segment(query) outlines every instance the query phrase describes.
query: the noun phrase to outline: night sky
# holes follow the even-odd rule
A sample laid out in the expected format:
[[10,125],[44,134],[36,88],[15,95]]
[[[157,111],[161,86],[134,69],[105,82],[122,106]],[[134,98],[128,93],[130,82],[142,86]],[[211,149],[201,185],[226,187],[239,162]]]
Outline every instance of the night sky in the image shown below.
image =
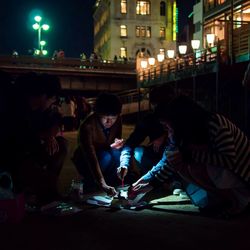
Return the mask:
[[[46,40],[48,44],[46,48],[51,56],[55,49],[64,49],[66,57],[78,57],[83,50],[88,56],[93,49],[93,31],[92,10],[95,0],[44,0],[40,1],[30,0],[5,0],[1,2],[0,13],[0,54],[11,54],[13,49],[15,49],[21,54],[27,54],[29,49],[37,48],[37,31],[32,29],[33,19],[35,13],[40,13],[44,18],[42,22],[50,25],[50,30],[47,32],[42,32],[42,39]],[[180,20],[179,18],[181,29],[186,22],[187,16],[192,10],[192,5],[196,0],[178,0],[179,6]]]

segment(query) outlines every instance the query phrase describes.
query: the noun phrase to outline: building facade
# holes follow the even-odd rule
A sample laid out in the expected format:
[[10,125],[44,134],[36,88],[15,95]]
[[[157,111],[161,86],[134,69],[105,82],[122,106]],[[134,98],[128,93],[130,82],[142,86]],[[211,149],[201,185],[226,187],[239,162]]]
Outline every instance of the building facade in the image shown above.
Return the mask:
[[207,48],[209,45],[207,39],[206,40],[208,34],[214,34],[214,45],[220,44],[223,49],[224,49],[226,54],[230,57],[234,57],[240,60],[249,60],[250,44],[249,45],[250,37],[250,0],[198,0],[194,8],[194,22],[195,30],[194,37],[201,39],[203,48]]
[[123,0],[97,0],[94,13],[94,51],[104,59],[109,60],[125,58],[131,60],[135,60],[139,55],[156,57],[160,52],[165,54],[167,49],[176,49],[177,16],[178,12],[176,5],[176,0],[153,0],[149,1]]

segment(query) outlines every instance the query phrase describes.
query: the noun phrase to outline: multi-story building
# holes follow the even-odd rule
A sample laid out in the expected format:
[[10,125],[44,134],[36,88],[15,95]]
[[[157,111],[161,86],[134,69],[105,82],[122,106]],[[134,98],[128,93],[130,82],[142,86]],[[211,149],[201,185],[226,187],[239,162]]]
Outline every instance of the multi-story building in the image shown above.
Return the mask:
[[240,61],[245,60],[249,60],[250,44],[250,0],[197,0],[194,9],[194,21],[195,29],[194,38],[200,38],[202,42],[204,48],[208,47],[207,40],[206,38],[207,34],[214,34],[215,38],[214,43],[217,44],[219,43],[225,50],[227,54],[230,58],[234,57],[235,59]]
[[149,1],[145,0],[141,1],[133,0],[97,0],[94,15],[94,50],[97,54],[101,55],[103,59],[113,60],[116,56],[118,58],[136,59],[142,52],[144,56],[155,56],[161,52],[165,54],[166,49],[176,49],[177,18],[178,12],[176,5],[176,0],[170,0],[166,1],[158,0],[153,0]]

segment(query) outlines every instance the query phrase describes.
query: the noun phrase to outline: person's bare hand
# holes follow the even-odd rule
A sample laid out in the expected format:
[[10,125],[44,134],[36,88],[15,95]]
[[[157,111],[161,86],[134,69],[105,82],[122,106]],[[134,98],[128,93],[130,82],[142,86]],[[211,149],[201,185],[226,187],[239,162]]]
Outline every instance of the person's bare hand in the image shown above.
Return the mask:
[[105,183],[101,184],[102,189],[108,194],[106,195],[113,196],[117,195],[117,193],[114,187],[110,186]]
[[115,149],[119,149],[123,147],[124,143],[124,141],[125,140],[116,138],[114,142],[114,143],[111,144],[110,147]]
[[149,182],[142,179],[144,178],[142,177],[134,183],[132,185],[132,191],[139,191],[140,189],[145,187],[149,185]]

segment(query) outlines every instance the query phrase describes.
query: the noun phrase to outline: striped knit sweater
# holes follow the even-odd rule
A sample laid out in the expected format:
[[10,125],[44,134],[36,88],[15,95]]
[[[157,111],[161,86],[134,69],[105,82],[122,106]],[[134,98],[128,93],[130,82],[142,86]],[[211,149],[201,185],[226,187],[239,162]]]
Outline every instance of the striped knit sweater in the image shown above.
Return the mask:
[[[250,144],[248,139],[244,133],[231,122],[227,119],[221,115],[216,114],[211,116],[211,119],[208,126],[210,139],[210,146],[207,151],[201,150],[192,150],[191,154],[193,162],[221,167],[229,169],[246,182],[250,182]],[[169,151],[169,147],[166,146],[164,163],[158,164],[149,171],[145,176],[147,180],[151,180],[156,177],[159,181],[163,181],[169,178],[169,173],[174,168],[176,161],[176,156],[178,155],[178,151],[176,148]],[[180,165],[180,162],[176,163]]]
[[192,157],[195,162],[200,163],[204,163],[215,166],[228,168],[245,181],[249,182],[250,178],[250,144],[248,139],[244,133],[231,122],[223,116],[217,114],[213,115],[209,123],[209,127],[210,141],[212,146],[209,151],[192,151]]

